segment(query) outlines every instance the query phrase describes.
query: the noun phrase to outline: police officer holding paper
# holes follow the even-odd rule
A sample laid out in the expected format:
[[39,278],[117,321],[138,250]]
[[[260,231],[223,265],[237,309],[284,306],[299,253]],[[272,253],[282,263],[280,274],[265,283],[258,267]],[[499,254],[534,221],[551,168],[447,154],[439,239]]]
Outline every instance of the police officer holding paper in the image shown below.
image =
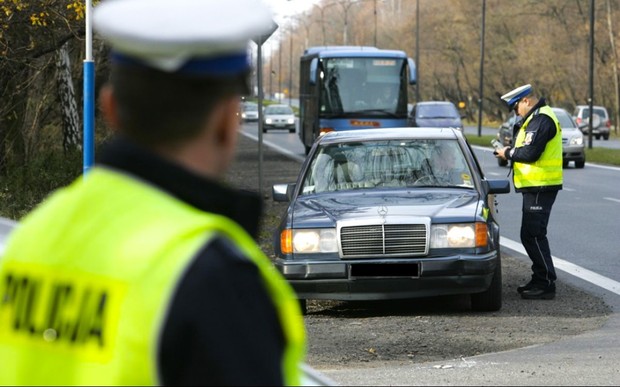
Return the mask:
[[292,290],[255,243],[260,211],[260,196],[238,192],[224,185],[222,180],[233,158],[237,141],[239,97],[247,93],[250,66],[247,51],[248,40],[266,33],[273,26],[270,10],[256,0],[104,0],[95,7],[93,21],[97,32],[112,47],[110,83],[102,88],[99,102],[107,121],[118,133],[86,177],[57,192],[24,219],[10,239],[0,265],[0,365],[0,385],[152,385],[156,384],[203,385],[295,385],[302,382],[300,368],[305,354],[305,334],[299,305]]
[[531,86],[527,84],[504,94],[501,98],[509,108],[522,118],[514,129],[513,138],[515,138],[514,147],[505,147],[496,150],[496,157],[512,161],[513,180],[516,191],[522,193],[523,199],[522,211],[521,240],[532,262],[532,270],[531,281],[516,288],[523,299],[553,299],[555,295],[555,284],[556,276],[547,236],[547,228],[552,207],[557,195],[563,184],[561,129],[557,118],[544,99],[536,98]]

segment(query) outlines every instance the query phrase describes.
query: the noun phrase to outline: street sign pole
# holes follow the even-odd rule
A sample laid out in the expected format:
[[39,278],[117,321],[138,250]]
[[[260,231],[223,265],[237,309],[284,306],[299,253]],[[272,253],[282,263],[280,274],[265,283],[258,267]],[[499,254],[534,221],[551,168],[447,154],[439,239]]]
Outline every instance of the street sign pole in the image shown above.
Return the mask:
[[83,63],[83,143],[83,175],[87,173],[94,163],[94,127],[95,105],[95,89],[94,85],[95,73],[95,66],[92,54],[92,9],[91,0],[87,0],[85,6],[85,14],[86,32],[85,39],[86,43],[85,52],[85,59]]
[[262,57],[262,46],[269,37],[278,29],[278,25],[273,21],[271,30],[263,36],[257,37],[254,41],[257,45],[257,77],[258,99],[258,149],[259,159],[258,163],[259,175],[258,191],[262,199],[263,189],[263,115],[263,101],[264,97],[263,90],[263,80]]

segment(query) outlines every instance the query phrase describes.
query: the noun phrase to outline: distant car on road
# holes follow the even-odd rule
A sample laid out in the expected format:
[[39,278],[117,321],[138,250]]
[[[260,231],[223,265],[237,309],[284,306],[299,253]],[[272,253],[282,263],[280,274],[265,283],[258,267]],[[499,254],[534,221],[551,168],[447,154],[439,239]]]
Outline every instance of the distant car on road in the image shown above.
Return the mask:
[[422,127],[455,128],[463,132],[463,128],[462,117],[455,105],[451,102],[447,101],[422,101],[414,104],[413,105],[409,113],[409,125],[413,127]]
[[[572,160],[577,168],[584,168],[586,160],[584,136],[569,113],[565,109],[554,107],[552,109],[559,121],[562,132],[563,156],[563,166],[567,167]],[[522,118],[517,116],[512,112],[508,119],[500,125],[497,135],[497,139],[505,146],[512,146],[513,134],[513,128],[515,123]],[[503,166],[508,165],[508,161],[498,158],[498,165]]]
[[[593,114],[592,125],[593,127],[592,134],[598,141],[602,136],[604,140],[608,140],[611,126],[611,120],[606,108],[602,106],[593,106]],[[590,112],[589,105],[577,105],[573,113],[573,117],[577,125],[582,131],[584,134],[588,134],[589,128],[589,121]]]
[[243,102],[241,106],[240,113],[240,117],[243,122],[254,122],[258,121],[259,117],[258,104],[251,102]]
[[263,125],[263,132],[265,133],[271,129],[282,129],[287,130],[291,133],[295,133],[296,126],[295,125],[295,117],[293,109],[289,105],[279,104],[273,104],[264,108],[263,117],[264,120]]
[[495,219],[494,194],[509,193],[511,185],[507,179],[490,180],[485,177],[473,152],[462,133],[455,129],[423,128],[382,128],[328,133],[318,138],[305,161],[296,183],[278,184],[273,187],[274,201],[288,201],[289,205],[274,236],[275,265],[294,288],[305,310],[305,299],[374,300],[424,297],[442,295],[469,294],[473,310],[492,311],[500,309],[502,302],[502,285],[499,226]]

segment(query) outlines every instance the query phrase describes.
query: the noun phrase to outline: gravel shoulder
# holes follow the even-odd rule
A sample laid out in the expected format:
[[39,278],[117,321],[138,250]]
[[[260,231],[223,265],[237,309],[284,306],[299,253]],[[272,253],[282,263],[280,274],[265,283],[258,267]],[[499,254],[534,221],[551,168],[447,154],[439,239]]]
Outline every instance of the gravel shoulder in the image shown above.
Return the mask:
[[[604,301],[562,281],[561,276],[557,283],[557,296],[551,301],[521,300],[515,288],[529,278],[529,262],[504,251],[502,259],[503,281],[503,306],[500,311],[491,313],[471,312],[468,297],[438,297],[408,300],[360,302],[320,301],[310,300],[305,320],[308,337],[308,363],[317,369],[330,369],[360,367],[376,367],[386,363],[405,364],[453,359],[547,343],[600,328],[608,319],[613,311]],[[263,193],[264,211],[259,243],[268,256],[273,257],[272,234],[286,208],[286,204],[273,202],[271,198],[271,185],[278,183],[294,182],[302,164],[263,146]],[[228,177],[229,184],[247,190],[258,191],[259,182],[258,155],[258,143],[240,135],[237,156]]]

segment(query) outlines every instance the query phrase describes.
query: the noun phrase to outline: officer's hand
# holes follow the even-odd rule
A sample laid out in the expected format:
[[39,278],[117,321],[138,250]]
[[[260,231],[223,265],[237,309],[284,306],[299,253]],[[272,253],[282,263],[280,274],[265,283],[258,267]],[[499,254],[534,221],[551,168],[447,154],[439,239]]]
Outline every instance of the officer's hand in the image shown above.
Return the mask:
[[500,158],[506,160],[506,154],[510,149],[509,145],[505,147],[500,149],[497,149],[494,153],[497,158]]

